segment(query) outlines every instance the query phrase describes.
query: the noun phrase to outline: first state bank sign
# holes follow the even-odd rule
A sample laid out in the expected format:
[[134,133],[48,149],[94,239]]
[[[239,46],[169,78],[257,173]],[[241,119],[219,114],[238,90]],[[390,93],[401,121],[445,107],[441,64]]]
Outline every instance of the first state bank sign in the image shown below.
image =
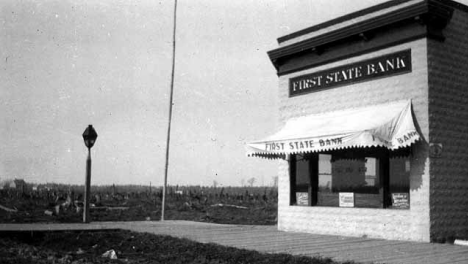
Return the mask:
[[411,61],[411,50],[406,50],[374,58],[367,60],[317,72],[292,78],[289,80],[289,97],[308,93],[328,88],[359,82],[371,80],[375,78],[387,77],[397,74],[411,72],[412,68]]

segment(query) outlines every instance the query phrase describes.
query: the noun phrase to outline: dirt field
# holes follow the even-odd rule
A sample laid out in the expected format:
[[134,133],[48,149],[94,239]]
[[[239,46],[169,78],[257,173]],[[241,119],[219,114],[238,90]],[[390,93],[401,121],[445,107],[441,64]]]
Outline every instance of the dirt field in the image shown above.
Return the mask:
[[[168,220],[187,220],[218,223],[237,224],[271,225],[276,224],[277,208],[277,194],[276,189],[269,187],[242,187],[214,188],[198,187],[172,187],[168,189],[165,217]],[[54,222],[82,222],[83,208],[82,194],[79,189],[75,190],[69,186],[59,186],[54,189],[24,192],[0,190],[0,222],[9,223]],[[91,221],[134,221],[157,220],[161,219],[161,191],[157,189],[151,192],[147,192],[147,187],[112,187],[95,188],[92,193],[92,197],[90,210],[91,214]]]
[[[333,263],[326,260],[293,257],[288,255],[266,255],[255,252],[212,245],[199,244],[191,241],[167,237],[119,231],[118,232],[56,233],[45,233],[30,235],[3,236],[0,240],[0,263],[153,263]],[[266,187],[229,187],[225,188],[189,187],[175,187],[168,188],[166,201],[165,220],[186,220],[217,223],[234,224],[275,225],[277,216],[277,195],[276,188]],[[82,188],[74,186],[57,185],[37,190],[0,190],[0,223],[25,223],[56,222],[60,223],[83,222],[83,211]],[[92,188],[91,211],[91,221],[160,221],[162,193],[160,189],[137,186],[109,186]],[[110,258],[114,253],[118,259]],[[108,251],[108,257],[101,256]]]

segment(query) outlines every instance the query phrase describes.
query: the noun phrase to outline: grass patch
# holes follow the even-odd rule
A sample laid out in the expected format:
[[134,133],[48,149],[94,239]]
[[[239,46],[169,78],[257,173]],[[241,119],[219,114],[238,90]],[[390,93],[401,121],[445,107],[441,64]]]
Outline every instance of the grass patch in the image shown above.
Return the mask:
[[[339,263],[327,258],[314,258],[302,256],[294,256],[286,254],[269,254],[212,244],[205,244],[174,237],[127,231],[89,231],[87,232],[56,232],[24,233],[7,236],[3,235],[0,241],[0,263],[72,263],[76,264],[81,263],[177,263],[238,264],[245,263],[286,264],[290,263],[299,264],[305,263],[328,264]],[[114,250],[118,259],[110,259],[101,256],[108,250]]]

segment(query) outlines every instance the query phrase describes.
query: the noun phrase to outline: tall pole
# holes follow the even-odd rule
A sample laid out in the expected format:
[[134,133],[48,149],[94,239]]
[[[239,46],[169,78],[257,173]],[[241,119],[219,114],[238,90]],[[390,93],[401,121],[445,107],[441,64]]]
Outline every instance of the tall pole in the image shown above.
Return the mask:
[[89,207],[90,201],[90,191],[91,171],[91,152],[89,147],[88,150],[88,155],[86,163],[86,177],[85,188],[84,203],[83,222],[85,223],[89,223],[90,221],[90,211]]
[[169,157],[170,140],[171,124],[172,117],[173,99],[174,81],[175,63],[176,41],[176,24],[177,4],[177,0],[174,1],[173,30],[173,43],[172,66],[171,81],[170,92],[169,107],[168,128],[167,133],[166,150],[165,171],[164,178],[163,193],[162,202],[161,217],[161,221],[164,221],[165,212],[165,208],[167,188],[167,179],[168,175]]

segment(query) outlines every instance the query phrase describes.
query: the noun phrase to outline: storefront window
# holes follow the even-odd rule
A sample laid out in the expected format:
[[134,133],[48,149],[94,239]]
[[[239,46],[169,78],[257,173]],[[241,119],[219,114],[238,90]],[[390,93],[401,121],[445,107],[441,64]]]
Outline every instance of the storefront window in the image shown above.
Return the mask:
[[410,188],[409,184],[410,172],[410,160],[406,157],[394,157],[390,159],[390,172],[391,174],[389,180],[389,193],[391,197],[390,203],[390,207],[395,208],[409,208],[409,192]]
[[292,183],[293,189],[295,190],[293,199],[294,199],[296,205],[300,205],[305,206],[310,205],[310,200],[311,182],[310,161],[303,155],[297,155],[293,158],[295,158],[294,183]]
[[316,153],[294,156],[291,160],[291,187],[292,195],[291,204],[300,205],[343,207],[382,208],[395,208],[404,209],[409,208],[409,181],[410,173],[409,148],[397,151],[389,151],[383,148],[370,148],[368,149],[342,150],[323,153]]

